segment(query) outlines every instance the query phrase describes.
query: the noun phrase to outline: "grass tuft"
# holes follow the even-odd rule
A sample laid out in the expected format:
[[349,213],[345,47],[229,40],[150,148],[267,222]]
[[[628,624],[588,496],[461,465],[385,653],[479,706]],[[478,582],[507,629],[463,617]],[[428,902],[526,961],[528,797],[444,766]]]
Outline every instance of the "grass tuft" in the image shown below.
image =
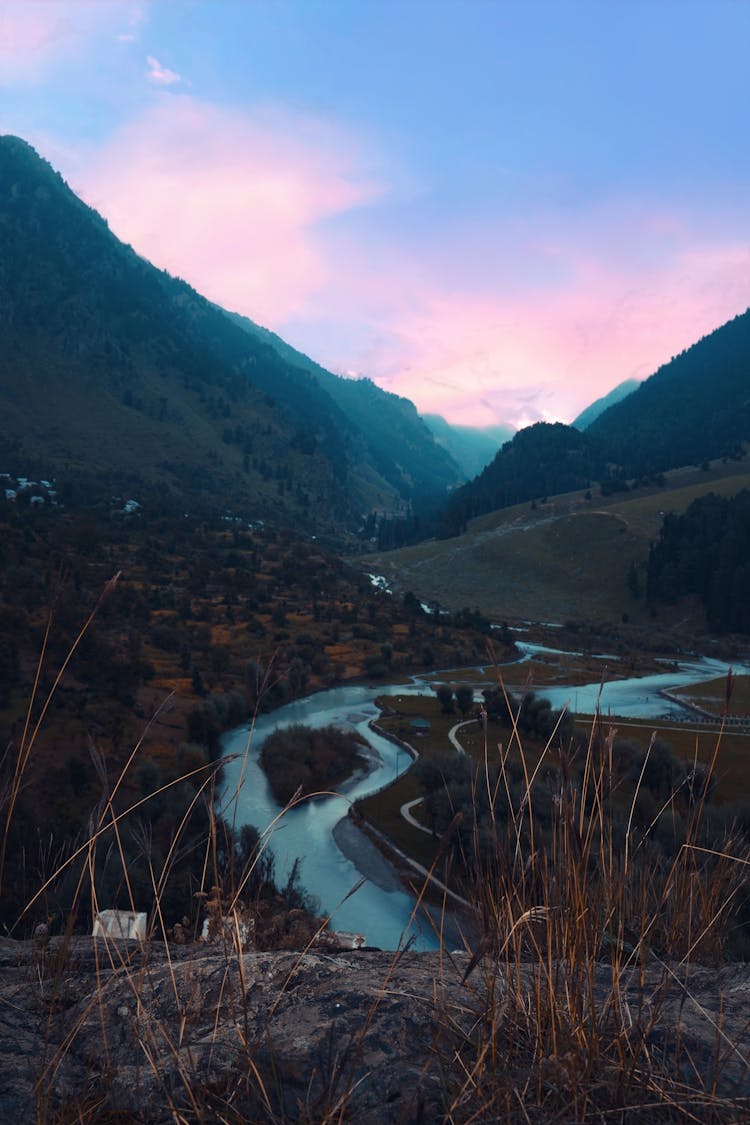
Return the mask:
[[[729,999],[717,1019],[715,1006],[732,934],[745,907],[750,846],[741,832],[728,833],[721,847],[706,846],[706,800],[719,751],[722,733],[698,796],[675,790],[646,829],[635,814],[649,756],[645,757],[625,821],[613,813],[618,778],[613,756],[615,732],[596,722],[581,762],[548,761],[544,788],[534,783],[543,763],[530,775],[516,723],[510,736],[521,756],[524,785],[510,775],[508,748],[485,746],[485,766],[476,773],[473,806],[488,809],[491,829],[477,816],[465,865],[477,909],[479,938],[463,979],[476,990],[476,1017],[470,1034],[455,1038],[451,1056],[443,1059],[448,1092],[446,1118],[449,1122],[736,1121],[750,1118],[750,1099],[726,1095],[729,1090],[749,1092],[745,1017]],[[653,847],[653,832],[664,816],[681,820],[686,837],[672,857]]]

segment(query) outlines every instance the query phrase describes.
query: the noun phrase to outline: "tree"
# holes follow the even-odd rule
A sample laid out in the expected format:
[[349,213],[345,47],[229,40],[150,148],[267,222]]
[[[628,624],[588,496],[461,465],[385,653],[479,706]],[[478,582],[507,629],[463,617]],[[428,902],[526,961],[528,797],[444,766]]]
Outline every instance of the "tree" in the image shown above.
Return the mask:
[[453,690],[449,685],[441,684],[436,687],[435,691],[441,706],[441,710],[443,714],[454,714],[454,694]]
[[455,688],[455,696],[458,707],[462,715],[466,716],[473,707],[474,699],[474,693],[471,686],[462,684]]

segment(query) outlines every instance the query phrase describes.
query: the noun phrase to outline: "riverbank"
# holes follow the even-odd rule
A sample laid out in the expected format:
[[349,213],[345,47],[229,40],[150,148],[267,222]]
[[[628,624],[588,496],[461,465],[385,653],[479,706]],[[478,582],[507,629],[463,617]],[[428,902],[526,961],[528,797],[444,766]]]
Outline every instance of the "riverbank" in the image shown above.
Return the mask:
[[388,894],[401,889],[401,882],[393,865],[389,863],[368,837],[354,822],[349,816],[344,816],[334,828],[332,834],[337,846],[344,856],[351,861],[362,875]]
[[[260,830],[276,825],[267,843],[273,854],[279,881],[286,879],[296,861],[301,860],[299,882],[334,919],[334,927],[366,933],[368,943],[384,949],[398,949],[405,931],[411,932],[414,895],[382,889],[384,879],[393,887],[392,877],[416,861],[408,882],[420,889],[436,853],[428,837],[420,835],[414,860],[409,854],[412,842],[403,839],[395,820],[404,801],[418,795],[407,782],[415,748],[389,732],[386,738],[377,727],[381,714],[375,699],[422,694],[434,698],[434,682],[413,678],[411,683],[343,686],[299,699],[257,719],[245,771],[245,783],[230,819],[237,824],[250,823]],[[274,800],[257,759],[264,738],[276,728],[298,723],[320,727],[336,723],[365,737],[380,758],[365,774],[342,785],[340,794],[303,802],[284,813]],[[658,694],[659,688],[675,688],[726,673],[727,667],[714,660],[694,658],[673,670],[650,676],[606,682],[602,698],[601,682],[538,687],[539,694],[551,699],[553,707],[571,704],[575,712],[602,704],[614,713],[658,718],[668,702]],[[378,863],[380,885],[370,877],[372,865],[352,834],[342,850],[333,832],[351,806],[394,784],[406,793],[393,795],[393,816],[383,824],[381,815],[375,817],[370,841],[385,865],[392,859],[395,865],[387,875]],[[225,752],[239,751],[238,759],[226,762],[223,793],[230,797],[242,775],[248,729],[239,728],[223,740]],[[433,735],[455,719],[437,716],[433,723]],[[432,930],[419,936],[432,949],[438,943]],[[350,898],[352,889],[363,873],[369,882]],[[382,840],[375,836],[375,827],[386,832]],[[533,654],[533,646],[525,644],[526,653]]]
[[[363,876],[388,894],[403,890],[404,882],[411,875],[414,882],[424,878],[426,874],[423,869],[394,850],[394,859],[388,859],[384,853],[354,821],[351,817],[345,817],[334,827],[333,836],[338,848]],[[431,925],[443,944],[452,949],[463,949],[470,945],[473,929],[466,918],[451,910],[424,900],[420,909],[429,916]],[[435,889],[441,888],[442,884],[435,880]],[[466,910],[470,910],[470,905],[465,903]]]

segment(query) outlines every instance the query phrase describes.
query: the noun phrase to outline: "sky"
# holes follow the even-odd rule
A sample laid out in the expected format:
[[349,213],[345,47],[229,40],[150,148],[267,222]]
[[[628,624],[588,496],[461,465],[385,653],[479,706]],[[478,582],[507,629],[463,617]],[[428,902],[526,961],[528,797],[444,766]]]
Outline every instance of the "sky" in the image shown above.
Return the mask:
[[523,426],[538,420],[570,422],[583,408],[626,378],[645,378],[674,355],[750,305],[750,148],[748,136],[750,3],[743,0],[146,0],[0,0],[0,131],[28,139],[126,243],[225,307],[243,313],[339,374],[364,376],[457,424]]

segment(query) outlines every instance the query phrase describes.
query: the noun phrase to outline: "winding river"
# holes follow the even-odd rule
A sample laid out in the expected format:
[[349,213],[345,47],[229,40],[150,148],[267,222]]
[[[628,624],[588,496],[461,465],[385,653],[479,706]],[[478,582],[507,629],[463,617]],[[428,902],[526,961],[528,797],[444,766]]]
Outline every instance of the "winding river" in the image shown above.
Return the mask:
[[[223,750],[227,757],[223,786],[223,802],[227,819],[269,830],[268,845],[274,856],[279,884],[286,880],[297,857],[301,860],[300,883],[319,901],[321,910],[332,916],[332,928],[365,933],[368,944],[391,950],[413,937],[415,949],[435,949],[438,941],[428,923],[413,917],[414,899],[402,889],[387,889],[368,880],[348,899],[361,874],[339,849],[331,833],[347,812],[350,803],[388,784],[411,765],[410,755],[371,730],[368,723],[379,715],[374,699],[387,694],[417,694],[432,690],[430,682],[415,676],[410,684],[338,687],[296,701],[258,719],[251,734],[246,726],[224,735]],[[308,800],[281,816],[258,760],[263,741],[273,731],[297,723],[318,727],[334,723],[360,733],[374,750],[372,771],[348,784],[345,795]],[[730,666],[718,660],[699,658],[678,662],[674,670],[635,679],[583,685],[538,689],[556,708],[568,704],[575,712],[592,713],[599,701],[602,712],[635,717],[686,717],[686,711],[658,694],[662,688],[674,688],[725,674]],[[526,644],[518,644],[526,660],[544,648]],[[735,671],[750,675],[750,666],[735,666]]]
[[332,916],[331,927],[365,934],[368,944],[392,950],[413,936],[415,949],[436,949],[438,941],[425,921],[411,919],[415,900],[402,889],[388,891],[367,880],[352,897],[344,901],[361,877],[355,865],[340,852],[331,834],[338,821],[347,814],[349,803],[390,783],[412,763],[410,755],[370,729],[369,722],[380,714],[374,702],[377,695],[400,688],[353,686],[333,689],[296,701],[258,719],[250,738],[246,727],[228,733],[223,740],[224,753],[237,756],[226,763],[223,787],[225,804],[236,794],[225,815],[230,820],[234,814],[238,825],[250,823],[262,829],[276,821],[282,811],[272,795],[258,759],[264,740],[272,731],[300,722],[317,728],[333,723],[359,732],[379,756],[372,770],[347,786],[345,795],[310,800],[286,812],[271,831],[269,845],[274,855],[278,883],[285,882],[297,857],[301,860],[300,884],[320,902],[322,911]]

